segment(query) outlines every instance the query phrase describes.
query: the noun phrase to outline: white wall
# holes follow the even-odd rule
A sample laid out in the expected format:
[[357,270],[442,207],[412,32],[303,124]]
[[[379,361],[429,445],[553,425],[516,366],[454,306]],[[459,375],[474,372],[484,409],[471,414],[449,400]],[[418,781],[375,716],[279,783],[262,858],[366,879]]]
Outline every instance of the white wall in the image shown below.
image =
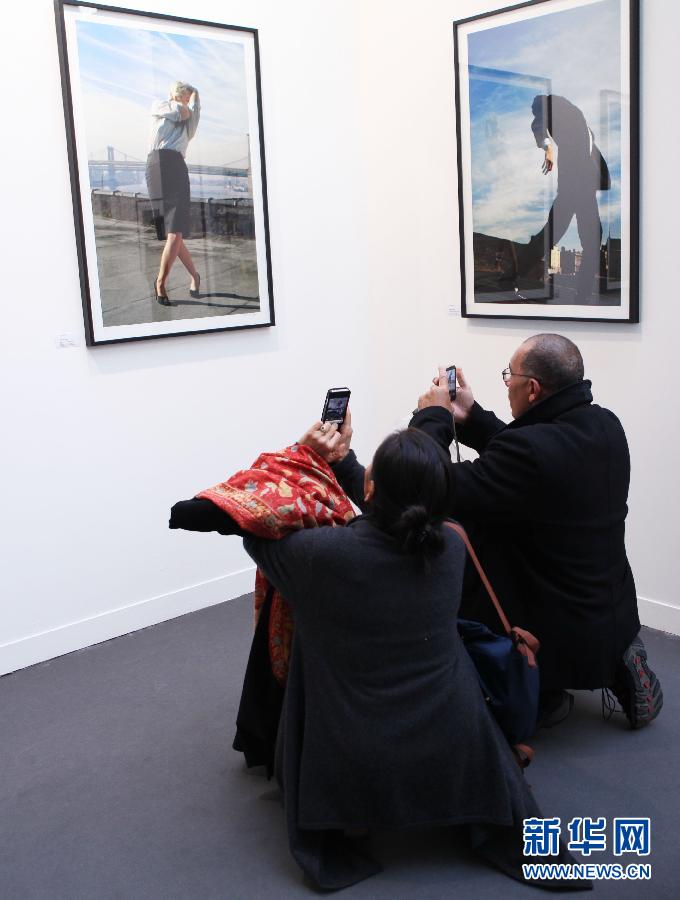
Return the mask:
[[[5,13],[2,82],[9,87],[13,127],[2,143],[4,190],[4,327],[1,333],[3,519],[0,672],[9,671],[249,591],[253,583],[250,563],[236,539],[167,530],[169,506],[245,465],[261,451],[288,444],[317,416],[327,386],[351,385],[357,450],[365,459],[385,432],[404,419],[438,361],[462,364],[481,401],[503,413],[507,403],[499,374],[518,342],[542,323],[463,320],[447,311],[459,298],[451,20],[494,6],[449,0],[396,4],[387,0],[295,0],[289,3],[194,0],[191,16],[259,28],[274,288],[278,325],[272,329],[166,339],[86,349],[84,343],[53,14],[50,0],[32,0]],[[633,462],[628,541],[645,623],[680,633],[680,573],[673,515],[680,493],[675,460],[680,428],[674,396],[680,308],[672,286],[675,210],[680,201],[673,161],[679,141],[670,63],[680,14],[674,0],[646,0],[642,18],[642,325],[634,326],[560,323],[560,330],[580,343],[598,401],[615,409],[627,427]],[[145,3],[147,10],[186,15],[185,3]],[[55,337],[75,333],[80,346],[58,350]]]

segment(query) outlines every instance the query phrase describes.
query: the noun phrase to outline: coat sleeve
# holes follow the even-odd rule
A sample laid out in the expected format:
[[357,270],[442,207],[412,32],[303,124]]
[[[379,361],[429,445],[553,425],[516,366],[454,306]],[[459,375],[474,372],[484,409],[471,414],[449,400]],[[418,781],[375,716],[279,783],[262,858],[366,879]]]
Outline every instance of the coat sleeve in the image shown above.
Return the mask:
[[423,430],[447,451],[454,437],[453,418],[448,410],[439,406],[434,406],[418,410],[411,419],[409,426]]
[[366,511],[367,505],[364,500],[364,481],[365,467],[359,463],[353,450],[350,450],[346,457],[339,462],[332,465],[332,469],[341,487],[355,505],[360,509],[362,513]]
[[169,523],[169,528],[205,532],[215,531],[223,535],[238,535],[242,536],[246,534],[227,513],[222,510],[209,500],[194,498],[189,500],[181,501],[172,506]]
[[[501,430],[505,428],[505,424],[491,412],[485,410],[475,402],[466,423],[457,426],[457,437],[461,443],[479,452],[483,450],[490,439]],[[410,425],[424,431],[444,448],[448,449],[454,437],[453,419],[450,413],[442,407],[436,406],[423,408],[417,412],[411,420]]]
[[311,587],[314,534],[316,528],[295,532],[279,540],[267,540],[248,535],[244,537],[244,548],[270,583],[274,585],[286,599],[294,603],[297,596],[308,594]]
[[489,522],[516,524],[527,521],[532,515],[531,500],[540,490],[540,470],[533,445],[519,430],[515,431],[506,429],[491,440],[477,460],[453,464],[454,482],[451,514],[464,520],[473,519]]
[[458,437],[461,443],[475,450],[479,453],[483,452],[490,440],[506,427],[506,424],[493,413],[482,408],[479,404],[475,402],[465,423],[458,426]]

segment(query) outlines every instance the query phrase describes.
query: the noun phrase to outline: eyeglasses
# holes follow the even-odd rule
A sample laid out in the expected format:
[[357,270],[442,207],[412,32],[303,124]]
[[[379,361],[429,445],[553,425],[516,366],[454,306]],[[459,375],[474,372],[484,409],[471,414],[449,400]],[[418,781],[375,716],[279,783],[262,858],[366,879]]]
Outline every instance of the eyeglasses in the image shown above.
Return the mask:
[[521,373],[513,373],[509,367],[505,368],[501,374],[504,382],[507,387],[509,381],[512,376],[518,377],[522,377],[535,378],[535,376],[531,374]]

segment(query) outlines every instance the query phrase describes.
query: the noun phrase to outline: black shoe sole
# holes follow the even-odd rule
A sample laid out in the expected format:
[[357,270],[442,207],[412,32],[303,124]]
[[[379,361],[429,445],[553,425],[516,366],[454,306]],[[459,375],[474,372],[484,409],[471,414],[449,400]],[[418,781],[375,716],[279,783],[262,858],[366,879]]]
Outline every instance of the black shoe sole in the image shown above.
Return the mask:
[[563,722],[569,716],[573,709],[574,705],[574,695],[566,691],[563,691],[558,703],[547,711],[539,709],[537,724],[537,729],[544,728],[551,728]]

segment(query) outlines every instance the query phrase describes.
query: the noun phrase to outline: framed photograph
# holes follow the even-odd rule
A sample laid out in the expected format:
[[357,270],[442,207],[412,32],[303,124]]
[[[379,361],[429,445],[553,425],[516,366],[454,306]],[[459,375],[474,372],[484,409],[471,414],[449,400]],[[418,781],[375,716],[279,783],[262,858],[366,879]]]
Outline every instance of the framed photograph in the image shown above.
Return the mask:
[[454,22],[454,34],[462,297],[461,310],[464,317],[521,318],[638,323],[638,65],[639,17],[638,0],[537,0]]
[[66,0],[55,0],[55,5],[78,257],[87,344],[92,345],[139,339],[274,325],[257,30]]

